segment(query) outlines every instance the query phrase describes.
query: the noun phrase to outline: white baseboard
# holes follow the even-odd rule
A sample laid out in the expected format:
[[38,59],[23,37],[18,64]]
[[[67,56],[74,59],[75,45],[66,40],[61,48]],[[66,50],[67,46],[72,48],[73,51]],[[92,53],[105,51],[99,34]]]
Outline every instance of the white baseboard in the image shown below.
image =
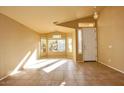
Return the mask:
[[0,78],[0,81],[6,78],[11,74],[9,73],[13,73],[11,72],[12,71],[8,72],[8,74]]
[[108,65],[102,62],[98,62],[106,66],[115,70],[124,74],[124,72],[114,67]]
[[0,81],[8,77],[9,75],[9,74],[5,76],[4,75],[1,79],[0,77]]

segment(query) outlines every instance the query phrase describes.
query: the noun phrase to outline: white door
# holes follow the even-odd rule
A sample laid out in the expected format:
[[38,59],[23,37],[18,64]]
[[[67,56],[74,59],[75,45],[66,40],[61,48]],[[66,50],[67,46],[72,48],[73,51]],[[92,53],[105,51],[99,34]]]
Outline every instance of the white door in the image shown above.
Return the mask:
[[83,60],[86,61],[97,61],[97,45],[96,36],[96,32],[95,28],[84,28],[82,29],[83,31],[82,32],[83,36],[82,34],[83,38]]

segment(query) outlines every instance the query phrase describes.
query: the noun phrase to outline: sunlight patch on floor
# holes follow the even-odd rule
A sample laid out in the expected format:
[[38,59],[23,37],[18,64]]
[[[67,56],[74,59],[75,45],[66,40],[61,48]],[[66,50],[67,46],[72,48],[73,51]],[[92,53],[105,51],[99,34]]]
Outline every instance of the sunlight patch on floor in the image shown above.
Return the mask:
[[[32,64],[28,65],[25,65],[24,68],[27,69],[35,69],[44,67],[50,64],[54,63],[60,59],[45,59],[40,61],[39,59],[37,63],[37,61]],[[34,65],[34,63],[35,63],[35,64]]]
[[61,86],[65,86],[66,84],[66,82],[64,81],[59,85]]
[[43,68],[43,72],[44,71],[48,73],[54,70],[67,62],[67,60],[61,60],[57,62],[58,63],[52,64],[52,65],[45,68]]

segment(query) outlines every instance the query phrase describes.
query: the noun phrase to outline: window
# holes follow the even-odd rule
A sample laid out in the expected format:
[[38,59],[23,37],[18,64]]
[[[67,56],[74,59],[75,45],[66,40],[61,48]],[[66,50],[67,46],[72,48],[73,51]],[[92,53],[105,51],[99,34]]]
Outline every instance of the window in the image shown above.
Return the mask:
[[61,38],[61,35],[53,35],[53,38]]
[[78,27],[95,27],[95,23],[78,23]]
[[41,38],[41,52],[46,52],[46,38]]
[[64,52],[65,50],[65,40],[63,39],[49,39],[48,42],[48,50],[52,52]]
[[70,36],[68,39],[68,52],[72,52],[72,38]]
[[82,54],[82,31],[80,30],[78,30],[78,53],[81,54]]

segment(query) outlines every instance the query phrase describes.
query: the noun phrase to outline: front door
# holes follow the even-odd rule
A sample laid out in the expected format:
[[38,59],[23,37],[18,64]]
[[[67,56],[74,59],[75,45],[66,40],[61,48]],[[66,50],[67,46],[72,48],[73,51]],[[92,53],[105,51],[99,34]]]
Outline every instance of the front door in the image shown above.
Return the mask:
[[82,32],[83,36],[82,34],[83,38],[82,41],[83,39],[83,60],[86,61],[97,61],[97,47],[96,34],[96,29],[94,28],[85,28],[81,29],[84,30]]

